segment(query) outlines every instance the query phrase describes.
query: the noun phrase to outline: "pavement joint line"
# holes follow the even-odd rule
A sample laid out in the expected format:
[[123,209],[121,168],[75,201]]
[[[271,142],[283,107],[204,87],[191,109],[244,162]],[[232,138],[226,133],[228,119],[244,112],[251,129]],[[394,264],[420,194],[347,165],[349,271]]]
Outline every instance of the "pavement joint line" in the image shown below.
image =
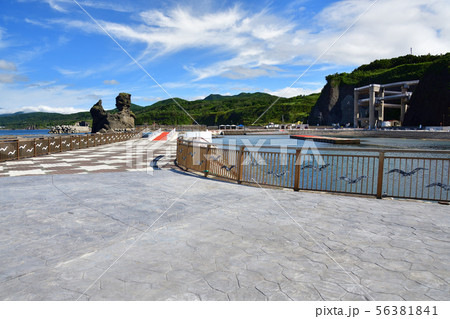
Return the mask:
[[99,213],[104,216],[105,216],[125,225],[138,231],[142,232],[143,231],[139,229],[126,223],[119,219],[107,214],[100,211],[89,206],[84,204],[83,202],[78,200],[78,201],[60,188],[54,183],[54,176],[52,173],[51,178],[52,186],[62,193],[64,195],[74,202],[81,206],[93,211]]
[[365,294],[373,300],[371,301],[375,301],[375,300],[368,291],[368,290],[355,280],[350,274],[350,273],[345,270],[340,263],[335,260],[323,247],[320,243],[318,243],[315,239],[301,224],[297,222],[289,212],[287,212],[281,204],[266,190],[255,180],[252,178],[253,181],[272,199],[272,201],[276,203],[283,211],[302,231],[308,235],[312,240],[330,259],[363,291],[364,295]]
[[75,301],[79,301],[82,296],[86,295],[86,294],[92,287],[94,285],[108,272],[110,268],[111,268],[130,250],[156,223],[159,219],[163,217],[176,202],[188,191],[201,179],[195,179],[193,183],[183,191],[183,193],[174,200],[164,212],[155,219],[153,223],[136,238],[124,251],[117,259],[115,259],[113,263],[93,282],[88,287]]

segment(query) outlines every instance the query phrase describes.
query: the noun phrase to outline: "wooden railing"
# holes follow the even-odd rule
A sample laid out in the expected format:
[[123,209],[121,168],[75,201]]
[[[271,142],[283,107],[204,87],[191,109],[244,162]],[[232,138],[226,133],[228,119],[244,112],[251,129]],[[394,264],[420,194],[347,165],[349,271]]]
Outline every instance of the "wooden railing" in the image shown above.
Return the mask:
[[52,137],[48,137],[36,139],[17,140],[5,141],[0,142],[0,161],[14,160],[60,152],[97,146],[119,142],[128,140],[132,138],[140,135],[140,133],[114,133],[110,134],[97,134],[75,135]]
[[249,183],[287,188],[291,188],[295,190],[309,190],[377,196],[377,198],[388,197],[449,201],[450,197],[450,151],[398,150],[326,148],[315,149],[316,153],[307,152],[297,148],[285,148],[285,152],[276,151],[273,146],[262,146],[255,150],[244,146],[236,147],[230,147],[178,140],[177,149],[177,164],[184,169],[203,173],[205,177],[209,175],[213,175],[242,183]]

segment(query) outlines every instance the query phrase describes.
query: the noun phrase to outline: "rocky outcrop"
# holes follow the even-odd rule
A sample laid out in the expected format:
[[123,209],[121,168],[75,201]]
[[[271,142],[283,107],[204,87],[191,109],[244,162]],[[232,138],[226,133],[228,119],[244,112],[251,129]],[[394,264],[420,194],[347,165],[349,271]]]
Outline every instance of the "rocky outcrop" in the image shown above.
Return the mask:
[[85,133],[89,133],[90,129],[88,126],[70,125],[58,125],[52,127],[49,132],[51,134],[68,134]]
[[410,105],[405,115],[404,126],[420,126],[418,125],[429,126],[450,125],[450,55],[439,60],[432,64],[422,77],[413,94],[410,101]]
[[340,85],[329,80],[322,90],[320,96],[312,110],[309,119],[309,125],[330,125],[334,123],[339,123],[342,125],[349,123],[353,124],[353,92],[354,86],[348,85]]
[[100,100],[91,108],[90,112],[93,119],[92,129],[92,133],[100,132],[101,133],[105,132],[130,130],[134,129],[135,125],[135,121],[136,117],[130,109],[131,105],[131,95],[127,93],[120,93],[116,98],[116,107],[118,111],[117,113],[107,113],[104,109],[102,105],[102,100]]
[[[450,102],[449,93],[450,95],[449,77],[450,53],[438,56],[414,56],[410,55],[389,59],[377,60],[367,65],[360,66],[351,73],[336,74],[327,76],[327,82],[309,116],[308,123],[312,125],[329,125],[336,123],[343,125],[349,123],[353,125],[353,107],[354,88],[364,86],[372,83],[383,84],[411,80],[421,80],[412,95],[409,109],[405,115],[404,126],[435,125],[450,125],[449,112]],[[400,111],[388,108],[385,112],[385,120],[399,119]],[[368,106],[360,106],[360,112],[364,117],[368,117]]]

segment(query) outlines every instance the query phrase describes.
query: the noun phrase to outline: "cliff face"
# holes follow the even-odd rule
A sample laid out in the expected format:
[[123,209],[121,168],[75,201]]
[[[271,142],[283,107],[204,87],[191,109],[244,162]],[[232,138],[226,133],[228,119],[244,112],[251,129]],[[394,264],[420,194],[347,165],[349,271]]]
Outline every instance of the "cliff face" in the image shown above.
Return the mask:
[[[439,56],[414,56],[410,55],[391,59],[377,60],[367,65],[361,66],[350,73],[333,74],[327,77],[327,82],[310,114],[308,121],[310,125],[329,125],[336,123],[343,125],[349,123],[353,126],[354,88],[364,86],[372,83],[383,84],[409,80],[421,80],[411,97],[410,106],[405,116],[403,126],[434,125],[449,125],[450,90],[449,77],[450,53]],[[367,107],[360,107],[360,113],[368,112]]]
[[339,123],[342,125],[349,123],[353,124],[353,90],[355,86],[350,85],[333,83],[333,81],[329,81],[324,87],[318,100],[313,108],[309,120],[309,124],[314,125],[330,125],[334,123]]
[[421,79],[411,98],[409,108],[405,115],[404,126],[416,126],[420,125],[429,126],[450,125],[450,56],[437,61],[430,66]]

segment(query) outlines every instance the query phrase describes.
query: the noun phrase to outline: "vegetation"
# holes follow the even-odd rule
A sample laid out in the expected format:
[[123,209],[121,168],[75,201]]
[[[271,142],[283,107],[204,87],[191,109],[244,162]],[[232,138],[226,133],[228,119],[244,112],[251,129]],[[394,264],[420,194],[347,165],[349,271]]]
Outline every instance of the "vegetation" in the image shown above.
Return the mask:
[[38,112],[28,113],[18,112],[20,113],[8,114],[0,115],[0,126],[12,129],[21,129],[29,127],[34,126],[38,128],[48,128],[52,126],[61,125],[72,125],[77,122],[82,121],[92,122],[91,116],[89,112],[82,112],[71,114],[48,113],[42,112]]
[[[136,124],[173,124],[180,125],[193,124],[193,120],[178,106],[183,107],[198,123],[207,125],[236,124],[251,125],[266,109],[270,108],[258,122],[259,125],[270,122],[279,123],[290,123],[300,121],[306,121],[318,99],[320,94],[314,94],[289,98],[280,98],[264,93],[242,93],[234,96],[224,96],[216,94],[212,94],[201,100],[191,101],[175,98],[176,103],[171,99],[160,101],[152,105],[143,107],[133,104],[131,110],[136,116]],[[361,86],[373,83],[381,84],[399,81],[420,79],[429,67],[438,60],[449,61],[450,53],[443,55],[427,55],[419,56],[409,55],[388,59],[380,59],[359,67],[349,73],[338,73],[327,76],[326,80],[333,86],[345,85],[352,86]],[[92,121],[89,111],[67,115],[52,113],[18,113],[10,115],[0,115],[0,125],[9,128],[25,128],[30,126],[45,127],[66,124],[73,124],[78,121]],[[116,109],[107,112],[116,113]]]
[[[208,125],[233,124],[242,124],[247,125],[251,124],[268,108],[278,99],[278,100],[260,120],[258,124],[272,122],[280,123],[283,121],[287,123],[301,121],[305,121],[318,98],[319,94],[313,94],[306,96],[299,96],[291,98],[280,98],[264,93],[242,93],[234,96],[211,95],[201,100],[191,101],[175,98],[176,103],[171,99],[160,101],[152,105],[144,107],[133,104],[131,110],[136,116],[136,125],[157,123],[164,124],[186,125],[195,123],[179,106],[183,107],[198,123]],[[19,113],[7,115],[0,115],[0,125],[9,128],[25,128],[33,125],[42,128],[65,124],[70,125],[80,121],[92,122],[89,111],[67,115],[54,113]],[[116,113],[116,109],[107,112]]]
[[[308,116],[311,110],[318,98],[319,94],[313,94],[306,96],[299,96],[291,98],[280,98],[264,93],[243,93],[233,96],[211,95],[202,100],[188,101],[180,99],[176,99],[177,103],[181,106],[199,123],[207,125],[236,124],[250,125],[268,108],[275,102],[276,102],[258,122],[263,123],[273,122],[280,123],[283,121],[287,123],[300,121],[304,121]],[[137,117],[136,124],[150,124],[154,122],[161,124],[193,124],[192,119],[184,112],[180,108],[173,100],[164,100],[135,112]]]
[[325,80],[334,85],[344,84],[345,85],[362,86],[373,83],[377,83],[382,84],[392,82],[412,80],[420,79],[425,72],[431,65],[434,62],[442,58],[450,55],[450,52],[445,55],[424,55],[420,56],[408,55],[390,59],[384,59],[376,60],[368,64],[362,65],[354,70],[350,73],[337,73],[327,76]]

